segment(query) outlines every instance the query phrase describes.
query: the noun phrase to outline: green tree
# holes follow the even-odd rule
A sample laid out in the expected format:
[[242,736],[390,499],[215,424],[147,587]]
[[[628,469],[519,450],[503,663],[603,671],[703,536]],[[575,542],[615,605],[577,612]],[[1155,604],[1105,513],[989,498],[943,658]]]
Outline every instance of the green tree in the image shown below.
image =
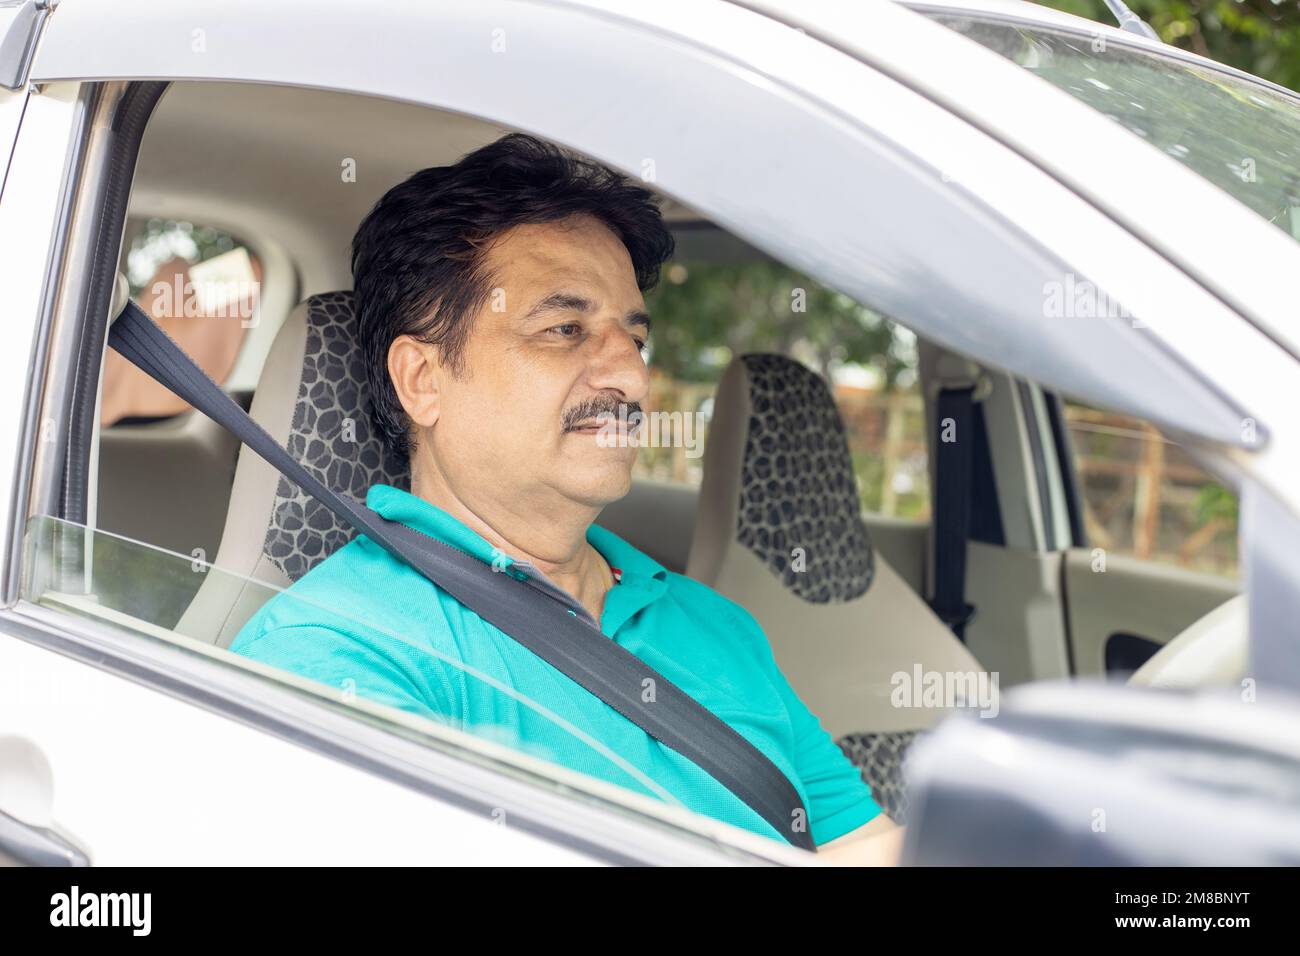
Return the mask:
[[828,377],[838,363],[868,365],[879,371],[884,387],[891,388],[909,364],[909,338],[897,338],[891,323],[847,297],[773,261],[742,263],[677,262],[665,269],[664,279],[647,304],[654,318],[652,363],[677,381],[714,382],[733,356],[747,352],[775,352],[800,358]]

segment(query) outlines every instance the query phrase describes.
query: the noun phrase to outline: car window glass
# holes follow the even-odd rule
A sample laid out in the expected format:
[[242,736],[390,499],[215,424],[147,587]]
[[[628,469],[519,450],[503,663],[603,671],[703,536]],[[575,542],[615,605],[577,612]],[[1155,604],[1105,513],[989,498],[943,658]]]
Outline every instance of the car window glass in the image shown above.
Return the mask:
[[1235,495],[1201,469],[1184,449],[1164,437],[1153,425],[1132,416],[1109,412],[1071,401],[1065,403],[1066,420],[1070,435],[1088,545],[1112,552],[1195,571],[1235,577],[1238,573],[1238,503]]
[[[248,329],[256,322],[256,313],[261,297],[262,263],[236,237],[212,227],[181,220],[151,219],[133,224],[125,257],[125,271],[133,300],[179,344],[209,376],[221,385],[231,373]],[[103,426],[146,423],[178,415],[190,407],[110,349],[105,358],[100,420]]]
[[[239,654],[217,651],[214,645],[191,634],[184,616],[200,583],[216,577],[228,593],[240,593],[240,606],[255,608],[274,598],[301,604],[312,603],[296,590],[281,589],[193,558],[49,516],[33,516],[27,525],[22,598],[31,602],[124,631],[136,637],[218,655],[232,666],[265,670]],[[549,726],[549,732],[536,735],[537,743],[525,743],[514,727],[479,720],[472,724],[449,715],[408,714],[403,726],[443,727],[506,746],[553,765],[553,745],[590,749],[608,773],[606,777],[680,807],[680,801],[641,771],[593,737],[520,692],[476,671],[454,658],[420,646],[423,653],[435,654],[454,679],[525,707]],[[335,687],[270,668],[276,679],[345,707],[374,713],[375,701],[366,700],[366,693],[344,679]],[[391,641],[410,641],[410,636],[384,629],[373,621],[358,621],[345,607],[314,605],[296,615],[331,621],[358,632],[372,631]],[[514,708],[502,705],[500,712],[510,714]],[[285,606],[285,613],[293,618],[295,609]]]
[[934,18],[1039,76],[1107,116],[1244,203],[1293,238],[1300,239],[1300,99],[1222,71],[1091,36],[1034,25],[987,21],[944,14]]

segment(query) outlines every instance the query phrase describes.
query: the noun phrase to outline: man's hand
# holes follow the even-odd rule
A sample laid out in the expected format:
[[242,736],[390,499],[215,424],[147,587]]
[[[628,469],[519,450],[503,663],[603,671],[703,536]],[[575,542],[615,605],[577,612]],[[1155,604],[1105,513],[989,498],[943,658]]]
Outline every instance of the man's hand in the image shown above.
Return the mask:
[[818,848],[818,858],[833,865],[854,866],[896,866],[899,862],[906,830],[890,820],[883,812],[866,824]]

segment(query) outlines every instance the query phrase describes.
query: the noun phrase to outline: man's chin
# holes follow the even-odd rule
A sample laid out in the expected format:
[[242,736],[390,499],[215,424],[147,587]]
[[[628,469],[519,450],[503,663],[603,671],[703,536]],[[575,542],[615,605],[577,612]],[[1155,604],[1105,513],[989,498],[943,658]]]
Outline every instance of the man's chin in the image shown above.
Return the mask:
[[613,457],[613,450],[601,449],[602,455],[611,456],[602,461],[587,461],[568,459],[561,481],[567,496],[594,507],[600,507],[626,497],[631,488],[631,472],[635,458],[634,454],[624,458]]

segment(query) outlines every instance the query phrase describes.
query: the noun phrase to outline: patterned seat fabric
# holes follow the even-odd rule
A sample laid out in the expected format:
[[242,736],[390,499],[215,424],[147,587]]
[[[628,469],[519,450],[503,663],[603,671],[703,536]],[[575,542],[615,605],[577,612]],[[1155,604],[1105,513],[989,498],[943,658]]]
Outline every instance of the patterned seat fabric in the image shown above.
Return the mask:
[[[873,549],[860,513],[861,507],[843,422],[825,381],[804,366],[781,355],[755,354],[742,356],[748,373],[752,411],[744,453],[736,540],[757,556],[790,591],[811,604],[857,599],[869,589],[874,571]],[[806,566],[800,572],[791,567],[792,544],[798,543]]]
[[[776,354],[752,354],[741,357],[748,375],[752,411],[744,451],[736,539],[761,560],[785,588],[803,600],[815,604],[850,601],[867,593],[874,575],[874,553],[867,528],[861,518],[861,505],[844,425],[830,389],[819,375],[792,359]],[[906,817],[907,800],[902,771],[904,758],[916,732],[854,733],[836,742],[859,770],[877,802],[890,817],[900,822]],[[790,554],[795,542],[802,550],[805,566],[801,573],[792,568]]]
[[[301,377],[287,448],[315,476],[336,491],[363,502],[370,485],[381,482],[409,490],[408,463],[389,453],[372,427],[369,414],[369,394],[363,357],[356,343],[352,292],[334,292],[311,296],[307,301],[305,349]],[[264,553],[294,582],[356,535],[320,503],[281,476],[264,545]]]
[[907,822],[909,802],[904,780],[903,769],[906,756],[919,731],[904,731],[891,733],[846,735],[837,742],[842,751],[860,771],[864,780],[871,789],[874,800],[890,818],[901,825]]

